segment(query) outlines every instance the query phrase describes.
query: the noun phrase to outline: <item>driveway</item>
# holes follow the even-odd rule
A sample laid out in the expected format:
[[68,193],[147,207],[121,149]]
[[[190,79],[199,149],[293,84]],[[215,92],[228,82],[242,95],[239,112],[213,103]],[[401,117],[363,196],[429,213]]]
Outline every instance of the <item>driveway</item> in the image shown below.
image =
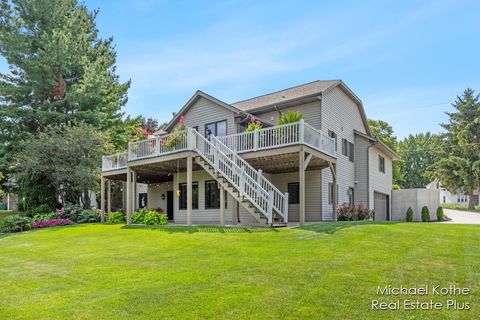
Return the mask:
[[471,212],[465,211],[454,210],[448,209],[444,209],[444,214],[450,218],[453,220],[444,223],[448,223],[467,224],[480,224],[480,213]]

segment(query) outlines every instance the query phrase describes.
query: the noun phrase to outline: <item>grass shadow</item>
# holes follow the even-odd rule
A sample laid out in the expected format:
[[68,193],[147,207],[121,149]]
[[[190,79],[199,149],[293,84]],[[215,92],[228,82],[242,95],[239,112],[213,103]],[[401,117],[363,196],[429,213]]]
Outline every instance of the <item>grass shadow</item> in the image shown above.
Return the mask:
[[172,234],[175,233],[187,233],[191,234],[196,233],[227,233],[231,234],[236,233],[255,233],[274,232],[278,232],[278,229],[268,228],[258,228],[236,227],[228,227],[208,225],[189,226],[167,225],[156,226],[138,225],[125,225],[120,228],[125,229],[135,229],[150,230],[167,232]]
[[309,231],[318,233],[329,234],[333,234],[339,231],[347,228],[374,225],[390,225],[402,223],[398,221],[343,221],[339,222],[329,222],[314,224],[306,226],[300,227],[294,229]]

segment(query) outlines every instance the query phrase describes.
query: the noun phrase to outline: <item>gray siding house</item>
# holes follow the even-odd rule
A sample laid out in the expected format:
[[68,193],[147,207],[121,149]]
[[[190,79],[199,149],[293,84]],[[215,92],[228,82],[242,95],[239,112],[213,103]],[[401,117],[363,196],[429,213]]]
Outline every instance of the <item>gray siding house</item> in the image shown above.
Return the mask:
[[[375,210],[375,219],[390,220],[392,172],[392,161],[399,157],[385,145],[372,137],[361,100],[339,79],[313,82],[233,103],[227,103],[198,90],[169,123],[165,131],[174,133],[160,135],[150,139],[129,143],[127,152],[103,157],[101,212],[110,212],[111,180],[120,180],[125,182],[125,208],[129,224],[132,211],[139,209],[138,183],[146,184],[148,208],[164,208],[172,222],[180,224],[239,224],[251,226],[283,226],[287,224],[336,220],[336,208],[343,203],[361,205]],[[298,111],[304,115],[304,120],[293,124],[276,125],[281,112]],[[252,117],[261,122],[264,128],[251,132],[244,132]],[[182,131],[174,130],[181,125],[182,120],[187,128]],[[176,143],[171,143],[174,134]]]

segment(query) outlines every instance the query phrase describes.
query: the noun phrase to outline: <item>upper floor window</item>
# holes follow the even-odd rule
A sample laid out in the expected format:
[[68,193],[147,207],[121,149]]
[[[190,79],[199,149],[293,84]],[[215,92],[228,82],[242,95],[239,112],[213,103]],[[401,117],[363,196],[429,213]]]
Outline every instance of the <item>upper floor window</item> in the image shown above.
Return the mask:
[[383,156],[379,155],[379,170],[380,172],[385,173],[385,158]]
[[334,139],[335,147],[335,151],[337,151],[337,135],[334,131],[328,130],[328,135],[329,137]]
[[211,135],[218,136],[226,136],[227,134],[227,123],[226,119],[221,121],[210,123],[205,125],[205,136],[208,137]]
[[354,144],[345,139],[342,139],[342,153],[343,155],[348,157],[351,162],[354,162]]

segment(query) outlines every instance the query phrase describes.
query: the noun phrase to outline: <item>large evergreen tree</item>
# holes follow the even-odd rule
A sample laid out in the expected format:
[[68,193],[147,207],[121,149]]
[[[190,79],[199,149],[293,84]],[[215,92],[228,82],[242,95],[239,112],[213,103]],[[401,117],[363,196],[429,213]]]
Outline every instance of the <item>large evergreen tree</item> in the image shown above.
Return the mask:
[[95,22],[97,11],[89,12],[86,7],[75,0],[0,0],[0,52],[8,63],[10,72],[0,74],[0,141],[10,147],[27,133],[38,134],[50,126],[74,125],[81,122],[85,122],[100,130],[109,130],[121,124],[121,107],[127,102],[126,94],[131,82],[121,83],[115,69],[116,56],[111,38],[106,40],[99,37]]
[[437,164],[436,176],[441,182],[443,186],[451,190],[460,190],[469,195],[469,209],[474,209],[475,205],[473,192],[478,189],[480,184],[480,107],[479,96],[471,89],[466,89],[461,96],[457,96],[456,102],[451,105],[455,108],[455,112],[447,112],[449,119],[448,123],[441,125],[446,130],[441,147],[441,157]]

